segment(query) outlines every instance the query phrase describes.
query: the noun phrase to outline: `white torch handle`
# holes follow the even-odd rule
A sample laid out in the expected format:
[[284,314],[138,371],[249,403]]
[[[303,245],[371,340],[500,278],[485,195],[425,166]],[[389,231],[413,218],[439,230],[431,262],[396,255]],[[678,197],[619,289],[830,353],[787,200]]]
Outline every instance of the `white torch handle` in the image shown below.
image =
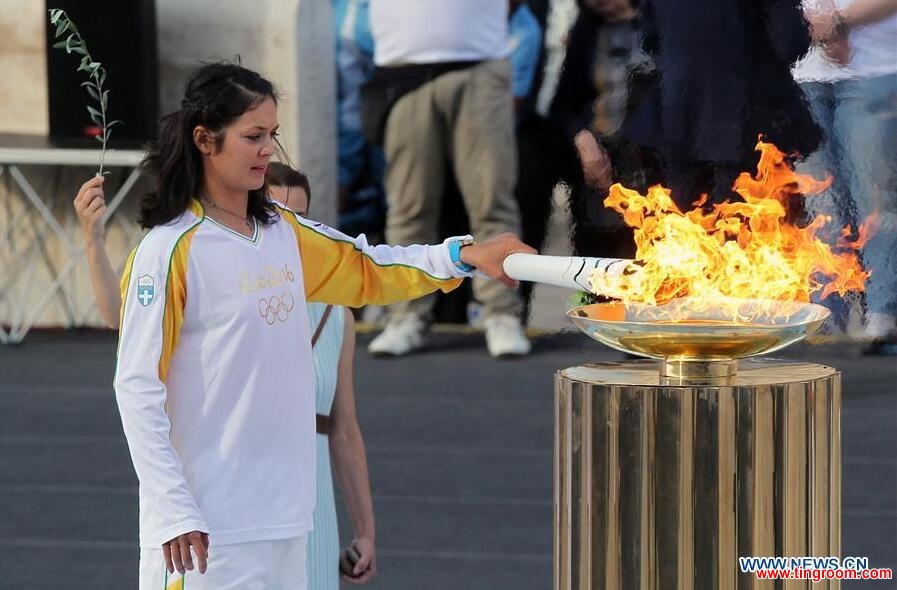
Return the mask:
[[594,269],[600,269],[613,277],[622,274],[633,261],[628,259],[582,257],[550,256],[516,253],[510,255],[504,260],[503,267],[506,274],[511,278],[516,280],[549,284],[576,290],[592,291],[588,281]]

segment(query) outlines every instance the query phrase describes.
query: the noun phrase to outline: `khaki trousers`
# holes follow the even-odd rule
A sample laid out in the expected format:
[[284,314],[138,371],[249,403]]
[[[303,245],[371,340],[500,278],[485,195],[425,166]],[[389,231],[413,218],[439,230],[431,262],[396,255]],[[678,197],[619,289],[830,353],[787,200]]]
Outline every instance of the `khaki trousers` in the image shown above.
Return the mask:
[[[438,243],[442,237],[438,235],[443,194],[448,173],[454,173],[465,205],[474,237],[479,241],[507,231],[520,236],[520,217],[514,194],[517,169],[513,102],[510,86],[511,69],[508,60],[487,61],[467,69],[449,72],[402,97],[393,108],[387,123],[384,143],[387,165],[385,181],[389,204],[386,232],[387,242],[396,245]],[[474,296],[484,304],[486,316],[497,312],[520,316],[521,303],[518,293],[495,281],[478,277],[473,281]],[[395,315],[412,312],[430,320],[435,295],[392,306],[391,311]]]

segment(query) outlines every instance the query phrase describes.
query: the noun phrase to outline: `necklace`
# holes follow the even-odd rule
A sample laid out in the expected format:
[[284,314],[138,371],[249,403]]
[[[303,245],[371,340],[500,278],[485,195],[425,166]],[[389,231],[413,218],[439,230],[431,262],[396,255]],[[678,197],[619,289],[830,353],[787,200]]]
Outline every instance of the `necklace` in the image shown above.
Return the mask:
[[253,225],[249,217],[245,215],[241,215],[219,205],[205,194],[201,195],[205,201],[214,209],[228,214],[242,221],[250,230],[253,229]]

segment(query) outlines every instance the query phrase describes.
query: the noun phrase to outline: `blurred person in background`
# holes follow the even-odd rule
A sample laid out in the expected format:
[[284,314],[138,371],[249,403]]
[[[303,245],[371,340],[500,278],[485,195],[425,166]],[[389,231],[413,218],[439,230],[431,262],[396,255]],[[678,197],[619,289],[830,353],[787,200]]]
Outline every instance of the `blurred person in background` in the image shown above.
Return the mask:
[[[862,249],[862,259],[871,276],[866,285],[866,310],[865,335],[873,341],[867,352],[874,354],[897,354],[897,160],[894,155],[897,151],[897,0],[806,0],[804,5],[814,44],[810,54],[795,67],[794,74],[808,98],[815,117],[825,134],[824,144],[806,161],[805,168],[819,177],[830,172],[834,177],[832,187],[825,193],[807,202],[813,212],[832,216],[830,240],[838,238],[838,229],[847,225],[855,226],[871,216],[875,218],[872,236]],[[834,305],[827,300],[843,330],[847,319],[846,306],[836,299]]]
[[564,169],[569,176],[571,212],[574,224],[573,240],[575,252],[582,255],[631,258],[636,253],[632,230],[623,223],[620,215],[606,208],[603,203],[610,185],[618,181],[631,188],[645,190],[650,179],[656,182],[641,150],[621,135],[620,130],[631,104],[638,102],[639,81],[653,74],[653,63],[641,48],[642,39],[637,26],[638,11],[633,0],[578,0],[580,13],[569,34],[567,51],[550,114],[551,121],[560,134],[569,164]]
[[[568,33],[578,11],[575,0],[529,0],[526,4],[543,30],[541,50],[532,86],[519,108],[516,133],[519,165],[515,196],[521,212],[522,235],[527,242],[542,245],[548,235],[548,225],[554,206],[554,190],[559,181],[567,181],[575,176],[575,164],[573,173],[569,172],[569,149],[548,120],[548,111],[555,92],[568,39]],[[525,311],[523,317],[528,318],[535,283],[522,283],[521,288]]]
[[[543,30],[542,25],[526,0],[509,0],[509,47],[512,70],[511,84],[514,101],[518,158],[525,158],[520,152],[527,148],[527,139],[532,135],[537,77],[538,70],[542,60],[542,48]],[[550,214],[550,189],[544,194],[522,188],[536,180],[531,172],[518,166],[518,179],[516,184],[515,195],[520,210],[522,239],[528,243],[542,243],[544,239],[546,219]],[[482,323],[482,303],[471,300],[469,285],[447,294],[437,294],[438,301],[435,307],[435,317],[440,321],[460,321],[479,327]],[[448,174],[443,200],[440,228],[440,236],[457,235],[471,231],[458,186],[453,174]],[[533,283],[525,282],[520,287],[523,303],[522,320],[526,322]]]
[[[377,70],[363,92],[363,108],[368,137],[383,141],[387,164],[385,182],[388,204],[386,236],[390,244],[407,244],[438,237],[443,198],[448,174],[454,172],[475,238],[483,239],[505,232],[520,234],[519,210],[513,195],[517,169],[508,39],[508,2],[472,0],[369,0]],[[474,280],[474,295],[484,306],[487,350],[494,357],[527,355],[532,348],[521,323],[522,306],[518,292],[493,281]],[[393,306],[386,329],[369,344],[371,354],[400,356],[423,347],[432,318],[433,297]]]
[[369,81],[374,71],[374,49],[369,17],[369,0],[335,0],[334,7],[337,71],[339,223],[340,230],[350,235],[365,234],[372,243],[383,242],[386,206],[383,178],[385,164],[382,147],[369,142],[362,132],[360,93],[362,85]]
[[[353,362],[355,341],[354,318],[347,308],[318,303],[308,303],[309,326],[313,326],[312,350],[315,373],[315,401],[317,417],[316,498],[313,529],[308,540],[308,570],[309,588],[316,590],[338,590],[340,550],[332,472],[336,473],[355,536],[351,544],[360,555],[351,575],[342,575],[347,582],[359,584],[367,583],[376,575],[375,526],[364,442],[357,418],[355,403]],[[73,202],[83,232],[92,286],[100,315],[111,328],[118,329],[121,297],[118,281],[104,246],[104,221],[106,209],[102,187],[105,177],[96,177],[84,185]],[[269,164],[265,177],[270,197],[298,215],[307,217],[311,193],[309,183],[305,174],[277,162]]]
[[616,213],[605,209],[603,201],[611,182],[618,181],[635,188],[645,188],[650,170],[639,149],[621,137],[619,130],[639,88],[635,81],[652,73],[651,61],[641,49],[641,39],[636,26],[637,9],[631,0],[577,0],[578,14],[566,38],[566,49],[557,83],[546,117],[537,112],[528,114],[521,123],[519,131],[520,175],[516,193],[523,212],[537,210],[541,215],[524,215],[524,233],[531,242],[540,244],[544,240],[554,186],[561,181],[569,187],[575,252],[586,255],[630,257],[635,254],[632,233]]
[[[547,221],[551,214],[551,197],[553,186],[549,187],[543,182],[539,182],[540,168],[527,153],[534,149],[533,141],[541,141],[539,117],[535,111],[536,96],[539,88],[539,69],[543,62],[543,48],[544,28],[529,2],[522,0],[509,0],[510,12],[509,31],[511,51],[511,62],[513,67],[512,88],[515,103],[516,131],[516,143],[518,154],[518,175],[515,187],[515,198],[520,211],[521,225],[521,239],[542,245],[546,236]],[[523,283],[520,290],[523,303],[522,318],[527,321],[534,283]],[[547,13],[548,5],[536,7]]]
[[798,0],[693,0],[687,3],[658,0],[642,0],[639,23],[645,39],[645,47],[655,64],[657,75],[647,81],[645,91],[626,119],[621,133],[630,141],[651,150],[658,161],[660,177],[681,209],[688,209],[706,192],[708,205],[737,197],[731,188],[739,172],[754,170],[759,157],[754,148],[760,135],[786,153],[809,154],[817,148],[821,136],[800,88],[791,76],[791,67],[810,47],[810,35]]
[[120,322],[121,298],[119,283],[120,278],[114,270],[106,249],[105,238],[105,228],[107,209],[103,188],[106,177],[98,175],[82,185],[73,202],[74,207],[82,232],[92,290],[99,315],[109,328],[118,329]]
[[510,60],[512,68],[512,91],[514,102],[516,118],[519,123],[524,114],[526,102],[533,89],[542,49],[543,29],[526,0],[509,0],[509,42]]
[[[843,142],[837,138],[844,137],[849,127],[849,122],[835,117],[837,105],[836,91],[841,89],[839,82],[853,76],[851,70],[832,60],[827,53],[835,50],[836,42],[840,54],[847,38],[825,41],[827,47],[823,49],[823,41],[811,30],[814,43],[805,57],[795,64],[793,75],[806,95],[815,120],[822,130],[823,140],[818,149],[797,165],[798,171],[822,179],[828,174],[832,174],[832,184],[828,190],[807,200],[808,213],[812,215],[823,214],[830,216],[831,220],[819,235],[829,243],[834,243],[841,235],[840,229],[849,225],[855,227],[857,221],[850,200],[850,185],[847,162],[842,158]],[[850,318],[850,301],[835,293],[820,302],[831,310],[831,315],[827,322],[826,329],[833,334],[847,331]],[[813,16],[824,9],[828,12],[834,11],[834,0],[804,0],[803,5],[808,21],[812,23]]]

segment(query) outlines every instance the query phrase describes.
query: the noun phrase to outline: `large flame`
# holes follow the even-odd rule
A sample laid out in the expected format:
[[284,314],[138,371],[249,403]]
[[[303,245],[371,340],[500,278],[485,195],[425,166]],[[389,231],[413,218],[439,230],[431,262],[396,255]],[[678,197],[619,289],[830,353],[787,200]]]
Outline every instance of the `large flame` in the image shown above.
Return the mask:
[[[745,201],[715,204],[708,212],[699,201],[691,211],[682,213],[671,198],[669,190],[659,186],[650,187],[646,196],[615,183],[604,204],[621,213],[626,223],[635,229],[637,263],[629,273],[615,277],[595,272],[590,279],[594,292],[630,303],[663,305],[676,298],[689,297],[690,306],[705,309],[718,307],[733,299],[770,300],[807,302],[816,291],[823,297],[835,292],[861,291],[869,275],[860,264],[858,250],[868,237],[868,226],[861,227],[855,240],[849,242],[850,228],[845,228],[837,245],[832,248],[815,235],[830,219],[820,215],[803,227],[786,222],[788,200],[819,193],[830,185],[830,179],[821,181],[795,173],[775,146],[761,141],[756,145],[761,154],[756,177],[743,172],[732,187]],[[733,321],[751,321],[737,312],[733,312]]]

